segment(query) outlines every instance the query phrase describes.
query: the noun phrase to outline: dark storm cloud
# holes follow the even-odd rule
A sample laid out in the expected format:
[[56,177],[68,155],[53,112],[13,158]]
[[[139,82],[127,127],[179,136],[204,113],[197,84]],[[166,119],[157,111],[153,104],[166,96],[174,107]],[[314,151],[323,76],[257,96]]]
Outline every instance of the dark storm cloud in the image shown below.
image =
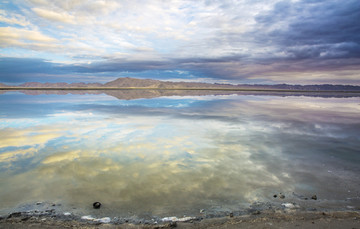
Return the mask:
[[[350,69],[355,69],[360,63],[360,1],[356,0],[344,1],[311,1],[307,0],[294,3],[283,1],[276,4],[274,8],[257,16],[254,30],[245,34],[232,31],[219,31],[216,38],[210,41],[214,47],[228,43],[234,51],[246,42],[254,44],[265,49],[269,47],[271,51],[259,54],[253,53],[237,53],[211,58],[173,58],[164,62],[125,62],[110,60],[106,63],[100,63],[88,68],[89,72],[98,68],[104,71],[131,70],[129,71],[156,69],[160,70],[177,69],[199,72],[213,78],[234,79],[245,78],[271,71],[278,72],[289,71],[328,71]],[[237,19],[233,18],[235,24]]]
[[[356,0],[349,1],[303,1],[293,4],[286,1],[276,4],[273,10],[262,15],[258,15],[256,19],[259,25],[260,31],[255,33],[256,39],[268,44],[277,46],[279,50],[285,51],[290,58],[298,59],[311,58],[319,58],[323,59],[332,58],[360,58],[360,1]],[[273,26],[276,25],[281,25],[283,22],[284,26]]]
[[8,58],[4,57],[0,59],[0,81],[7,83],[15,83],[29,81],[25,79],[30,78],[36,74],[63,74],[67,72],[63,70],[60,64],[56,64],[46,61],[42,59],[32,58]]

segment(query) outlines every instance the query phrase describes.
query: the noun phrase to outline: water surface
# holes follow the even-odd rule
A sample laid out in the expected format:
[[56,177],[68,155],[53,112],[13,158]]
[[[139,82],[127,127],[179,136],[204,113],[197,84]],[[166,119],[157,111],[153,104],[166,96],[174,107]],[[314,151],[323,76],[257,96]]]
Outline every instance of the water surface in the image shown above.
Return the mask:
[[[360,103],[359,98],[329,98],[298,96],[285,97],[264,95],[172,96],[148,99],[120,100],[104,94],[90,95],[25,95],[18,92],[8,92],[0,96],[0,197],[3,212],[10,211],[26,203],[44,202],[61,203],[64,209],[75,213],[115,217],[147,216],[198,215],[201,208],[209,212],[228,212],[244,208],[257,201],[261,202],[278,201],[272,196],[281,192],[288,196],[292,193],[310,197],[315,194],[323,201],[334,203],[338,207],[360,207],[350,200],[359,199],[360,175]],[[103,205],[100,210],[91,209],[93,201],[100,201]]]

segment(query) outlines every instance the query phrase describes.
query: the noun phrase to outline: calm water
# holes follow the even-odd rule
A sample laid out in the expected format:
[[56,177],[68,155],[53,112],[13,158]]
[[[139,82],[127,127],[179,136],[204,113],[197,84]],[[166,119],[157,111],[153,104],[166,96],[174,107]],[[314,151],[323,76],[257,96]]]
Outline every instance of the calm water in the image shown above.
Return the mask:
[[[338,98],[261,96],[241,95],[179,97],[173,96],[150,99],[120,100],[107,95],[25,95],[18,92],[8,92],[0,96],[0,198],[3,212],[12,210],[26,203],[46,202],[61,203],[65,210],[86,214],[127,217],[148,215],[165,216],[197,215],[200,210],[224,212],[243,208],[256,201],[275,201],[273,195],[282,192],[288,196],[294,193],[310,197],[315,193],[322,203],[335,203],[340,207],[360,207],[348,200],[359,198],[360,182],[360,98]],[[92,210],[93,201],[100,201],[103,205],[100,210]]]

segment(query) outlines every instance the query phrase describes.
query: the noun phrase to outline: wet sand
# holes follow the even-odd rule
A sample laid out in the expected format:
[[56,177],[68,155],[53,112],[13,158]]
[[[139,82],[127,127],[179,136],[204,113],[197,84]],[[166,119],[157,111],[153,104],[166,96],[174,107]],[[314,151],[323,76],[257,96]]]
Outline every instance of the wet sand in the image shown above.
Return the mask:
[[345,228],[360,228],[360,211],[354,211],[319,212],[268,212],[258,212],[254,215],[249,215],[206,219],[200,220],[192,220],[185,222],[165,222],[153,225],[123,223],[125,224],[105,224],[71,219],[70,221],[60,217],[48,216],[30,216],[18,214],[9,215],[0,219],[0,228],[87,228],[147,228],[151,229],[160,228]]

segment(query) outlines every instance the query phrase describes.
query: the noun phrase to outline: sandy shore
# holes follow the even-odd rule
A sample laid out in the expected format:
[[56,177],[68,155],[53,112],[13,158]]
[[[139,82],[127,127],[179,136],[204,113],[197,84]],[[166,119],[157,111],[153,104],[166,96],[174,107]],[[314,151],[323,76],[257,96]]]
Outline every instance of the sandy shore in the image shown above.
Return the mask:
[[248,215],[232,217],[227,217],[197,220],[192,220],[185,222],[165,222],[154,225],[140,224],[108,224],[98,223],[75,220],[66,220],[62,218],[43,216],[29,216],[18,214],[9,215],[9,216],[0,218],[0,228],[87,228],[147,228],[151,229],[160,228],[255,228],[329,228],[334,228],[351,229],[360,228],[360,212],[356,211],[339,211],[335,212],[294,212],[290,213],[282,212],[265,212],[257,213],[254,215]]

